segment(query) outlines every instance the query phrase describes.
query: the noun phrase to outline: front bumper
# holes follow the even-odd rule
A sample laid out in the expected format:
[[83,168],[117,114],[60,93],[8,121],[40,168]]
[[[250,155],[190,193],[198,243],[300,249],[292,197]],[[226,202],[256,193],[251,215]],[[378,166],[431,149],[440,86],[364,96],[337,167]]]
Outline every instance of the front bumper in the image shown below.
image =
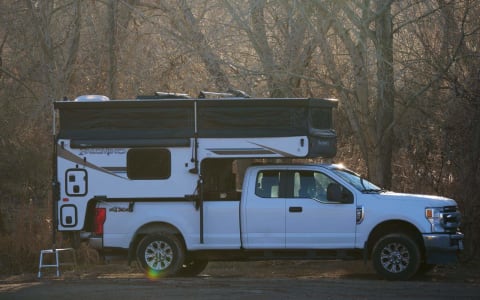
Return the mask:
[[431,264],[444,264],[453,263],[457,262],[458,258],[458,254],[463,248],[463,244],[464,234],[458,232],[454,234],[442,233],[435,233],[423,234],[423,238],[425,249],[425,255],[426,263]]

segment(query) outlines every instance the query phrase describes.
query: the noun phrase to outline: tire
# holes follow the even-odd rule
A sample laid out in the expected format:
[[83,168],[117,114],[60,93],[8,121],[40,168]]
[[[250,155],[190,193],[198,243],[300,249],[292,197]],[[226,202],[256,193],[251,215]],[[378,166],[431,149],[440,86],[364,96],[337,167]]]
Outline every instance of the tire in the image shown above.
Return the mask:
[[192,277],[196,276],[202,272],[203,271],[204,271],[208,264],[208,260],[191,260],[189,261],[184,263],[181,270],[179,271],[178,275],[181,276],[188,277]]
[[157,277],[174,276],[181,270],[185,259],[185,252],[183,244],[177,236],[167,233],[160,233],[148,235],[141,240],[137,248],[137,259],[142,267],[146,272],[149,277]]
[[418,271],[420,266],[421,258],[419,247],[417,243],[409,236],[402,234],[389,234],[379,239],[373,248],[372,257],[373,267],[380,276],[388,280],[407,280],[413,277]]

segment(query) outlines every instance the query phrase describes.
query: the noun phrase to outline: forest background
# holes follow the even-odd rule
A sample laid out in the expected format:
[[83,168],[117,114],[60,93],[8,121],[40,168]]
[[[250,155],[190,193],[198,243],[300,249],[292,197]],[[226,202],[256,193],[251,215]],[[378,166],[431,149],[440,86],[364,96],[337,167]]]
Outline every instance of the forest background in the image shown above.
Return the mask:
[[51,248],[52,108],[52,102],[66,97],[71,99],[84,94],[102,94],[114,99],[132,99],[141,94],[152,94],[156,91],[181,92],[196,96],[201,90],[220,91],[235,88],[257,97],[333,97],[339,99],[339,106],[335,113],[335,126],[338,136],[338,153],[334,161],[343,163],[382,186],[395,191],[443,195],[456,199],[463,214],[462,230],[467,234],[464,260],[478,259],[477,246],[480,240],[480,34],[480,0],[203,0],[0,0],[0,273],[7,274],[31,271],[37,267],[39,249]]

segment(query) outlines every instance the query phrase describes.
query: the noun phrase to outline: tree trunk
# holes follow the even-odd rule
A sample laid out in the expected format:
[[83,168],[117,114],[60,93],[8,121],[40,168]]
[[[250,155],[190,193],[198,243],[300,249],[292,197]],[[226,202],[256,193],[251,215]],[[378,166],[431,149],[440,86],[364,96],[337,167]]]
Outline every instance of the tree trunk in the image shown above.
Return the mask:
[[110,0],[108,4],[108,28],[107,32],[108,50],[109,63],[108,72],[108,86],[109,96],[114,99],[118,98],[117,97],[117,51],[116,47],[117,43],[116,41],[117,33],[117,6],[118,4],[116,0]]
[[392,172],[391,167],[392,155],[393,131],[390,126],[394,119],[394,85],[393,62],[393,40],[392,23],[391,4],[381,0],[377,0],[377,14],[375,22],[376,53],[377,69],[377,88],[376,111],[376,143],[373,158],[370,162],[372,169],[369,165],[369,177],[382,187],[390,188],[391,184]]

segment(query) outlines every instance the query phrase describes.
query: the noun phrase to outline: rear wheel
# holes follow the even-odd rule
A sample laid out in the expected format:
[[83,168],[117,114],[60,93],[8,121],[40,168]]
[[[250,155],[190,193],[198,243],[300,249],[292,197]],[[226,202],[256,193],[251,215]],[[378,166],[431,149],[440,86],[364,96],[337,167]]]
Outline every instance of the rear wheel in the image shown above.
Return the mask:
[[373,248],[372,257],[373,265],[377,273],[386,279],[391,280],[405,280],[409,279],[415,275],[419,269],[421,258],[419,247],[413,239],[407,235],[401,234],[389,234],[379,239]]
[[182,268],[185,258],[185,251],[182,243],[178,237],[172,234],[166,233],[160,233],[148,235],[141,240],[137,248],[137,258],[140,264],[150,277],[172,276],[178,273]]

